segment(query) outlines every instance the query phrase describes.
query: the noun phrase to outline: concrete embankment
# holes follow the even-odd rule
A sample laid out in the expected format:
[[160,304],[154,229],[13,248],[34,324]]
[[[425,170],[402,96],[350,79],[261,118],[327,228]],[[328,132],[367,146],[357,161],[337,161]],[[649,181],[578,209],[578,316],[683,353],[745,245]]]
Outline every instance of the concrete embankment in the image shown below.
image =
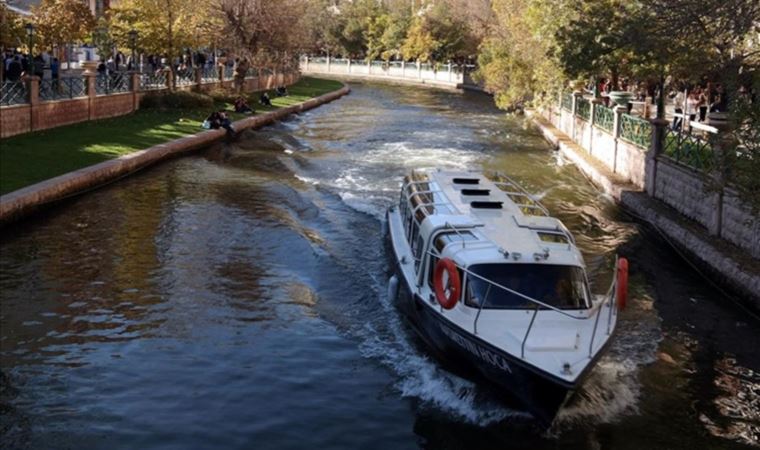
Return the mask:
[[737,293],[756,309],[760,310],[760,262],[724,240],[709,236],[705,230],[658,200],[652,198],[624,178],[614,173],[590,155],[584,149],[538,114],[529,114],[547,141],[560,151],[563,156],[574,163],[589,179],[635,217],[652,225],[672,244],[701,270],[722,285]]
[[[204,131],[100,163],[58,176],[0,196],[0,224],[4,224],[25,216],[47,205],[101,186],[171,157],[182,155],[199,149],[224,139],[226,131],[220,129]],[[272,123],[289,115],[306,111],[339,98],[349,93],[350,89],[345,85],[340,89],[295,105],[264,114],[249,117],[235,122],[233,126],[239,132],[248,129],[256,129]]]

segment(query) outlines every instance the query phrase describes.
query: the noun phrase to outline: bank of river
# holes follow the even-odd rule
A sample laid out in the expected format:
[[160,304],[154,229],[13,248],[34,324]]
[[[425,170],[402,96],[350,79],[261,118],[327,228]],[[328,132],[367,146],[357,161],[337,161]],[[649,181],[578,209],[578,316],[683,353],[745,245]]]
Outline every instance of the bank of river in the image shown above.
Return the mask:
[[[350,96],[270,128],[245,134],[234,146],[218,145],[196,156],[173,160],[5,229],[0,240],[0,339],[2,446],[36,448],[414,448],[708,448],[749,448],[760,436],[760,359],[756,347],[760,327],[687,269],[658,237],[640,228],[551,149],[525,121],[504,117],[486,96],[357,84]],[[506,171],[542,198],[576,235],[597,291],[607,286],[616,252],[631,259],[632,298],[621,318],[619,336],[578,397],[548,434],[535,433],[522,413],[498,401],[494,393],[450,373],[429,358],[385,296],[388,262],[383,243],[383,210],[396,199],[401,176],[413,168],[441,165],[454,168],[491,168]]]

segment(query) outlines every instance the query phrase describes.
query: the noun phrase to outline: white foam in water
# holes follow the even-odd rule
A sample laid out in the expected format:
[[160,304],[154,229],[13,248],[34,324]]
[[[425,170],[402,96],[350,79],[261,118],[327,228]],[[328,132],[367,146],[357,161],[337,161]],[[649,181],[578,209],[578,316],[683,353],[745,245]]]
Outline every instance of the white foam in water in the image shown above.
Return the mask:
[[343,202],[350,207],[360,212],[371,215],[381,221],[384,220],[385,213],[388,203],[388,197],[370,196],[359,196],[349,192],[344,192],[340,194],[340,196]]
[[320,183],[319,180],[312,178],[307,177],[296,174],[293,176],[299,180],[306,183],[314,185],[318,185]]
[[401,178],[413,169],[430,169],[438,167],[453,169],[467,169],[473,167],[475,163],[483,157],[482,153],[451,147],[436,148],[432,147],[415,147],[407,142],[384,143],[374,149],[362,153],[353,162],[345,167],[334,180],[322,180],[322,183],[336,188],[345,204],[358,211],[370,214],[382,220],[386,208],[392,202],[399,187]]
[[508,409],[495,402],[490,402],[481,398],[476,398],[477,386],[473,383],[443,370],[437,363],[415,349],[403,329],[399,313],[389,300],[385,289],[380,287],[380,281],[373,277],[378,286],[377,291],[383,314],[376,319],[386,331],[381,332],[371,323],[365,323],[363,328],[359,332],[366,338],[360,345],[360,350],[363,356],[379,360],[394,371],[400,377],[395,385],[404,397],[413,397],[463,419],[467,422],[484,426],[511,417],[525,417],[525,413]]

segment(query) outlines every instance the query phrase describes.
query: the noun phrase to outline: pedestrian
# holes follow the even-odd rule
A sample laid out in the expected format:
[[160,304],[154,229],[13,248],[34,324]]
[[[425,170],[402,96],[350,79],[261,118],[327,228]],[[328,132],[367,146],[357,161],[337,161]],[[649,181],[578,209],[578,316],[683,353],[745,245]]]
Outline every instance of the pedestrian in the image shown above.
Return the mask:
[[58,90],[59,86],[59,61],[57,57],[53,57],[51,61],[50,66],[52,82],[52,86],[54,90]]
[[21,77],[24,71],[23,68],[20,56],[16,55],[10,63],[9,62],[7,73],[6,71],[6,76],[9,81],[18,81]]
[[686,102],[686,114],[688,117],[690,122],[694,121],[697,115],[699,108],[699,99],[701,94],[698,87],[689,92]]
[[711,83],[708,83],[706,89],[700,89],[698,99],[698,104],[699,122],[705,122],[710,100],[710,96],[712,89]]
[[683,89],[679,89],[675,96],[674,101],[674,112],[675,112],[673,120],[672,129],[676,131],[681,130],[683,123],[683,116],[685,105],[686,96]]

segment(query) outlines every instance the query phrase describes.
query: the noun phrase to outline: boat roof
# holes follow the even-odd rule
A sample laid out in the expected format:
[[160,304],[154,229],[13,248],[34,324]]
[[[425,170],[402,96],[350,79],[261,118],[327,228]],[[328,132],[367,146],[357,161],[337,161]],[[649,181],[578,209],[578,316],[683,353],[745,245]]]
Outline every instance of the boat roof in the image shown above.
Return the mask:
[[420,233],[427,235],[441,228],[451,228],[455,235],[451,237],[458,245],[447,245],[444,253],[468,265],[479,263],[498,262],[557,264],[584,267],[582,256],[575,245],[574,238],[561,221],[551,216],[538,200],[510,178],[498,173],[486,175],[480,172],[440,171],[416,172],[406,180],[421,185],[420,190],[427,190],[431,193],[433,208],[421,208],[428,215],[421,223]]

